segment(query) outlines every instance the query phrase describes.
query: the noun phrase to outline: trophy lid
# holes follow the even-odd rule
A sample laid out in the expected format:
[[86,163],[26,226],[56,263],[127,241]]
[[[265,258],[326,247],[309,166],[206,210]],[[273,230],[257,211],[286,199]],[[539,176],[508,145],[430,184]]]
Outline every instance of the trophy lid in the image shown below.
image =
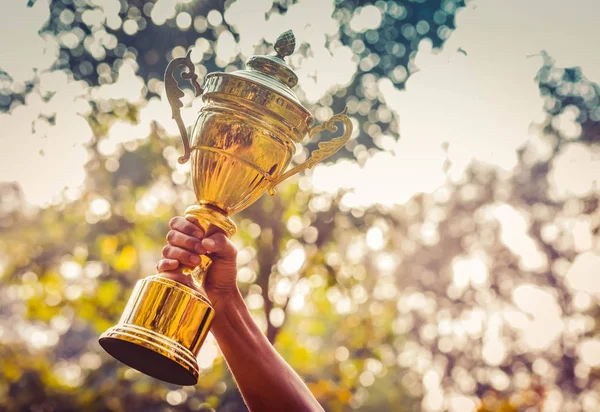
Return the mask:
[[278,37],[274,46],[277,55],[261,55],[252,57],[246,62],[247,68],[230,73],[209,73],[204,93],[205,99],[216,93],[227,96],[239,102],[243,101],[257,103],[265,110],[288,124],[296,134],[294,141],[300,141],[314,120],[309,111],[303,107],[292,88],[298,83],[298,77],[283,59],[295,51],[296,41],[293,32],[289,29]]
[[250,69],[235,72],[235,74],[255,81],[264,85],[292,100],[299,104],[299,100],[291,88],[297,85],[298,77],[290,67],[284,62],[284,57],[290,56],[294,52],[296,44],[295,37],[292,31],[288,30],[278,37],[274,46],[276,52],[276,56],[254,56],[249,59],[246,64]]

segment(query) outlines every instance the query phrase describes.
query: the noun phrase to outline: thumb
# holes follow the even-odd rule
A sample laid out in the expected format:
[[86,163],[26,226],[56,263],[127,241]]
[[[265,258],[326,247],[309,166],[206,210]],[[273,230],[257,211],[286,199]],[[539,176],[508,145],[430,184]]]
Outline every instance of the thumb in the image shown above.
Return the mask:
[[211,253],[211,260],[220,260],[224,263],[236,263],[237,253],[237,249],[231,240],[222,233],[218,232],[202,240],[202,245],[207,251]]

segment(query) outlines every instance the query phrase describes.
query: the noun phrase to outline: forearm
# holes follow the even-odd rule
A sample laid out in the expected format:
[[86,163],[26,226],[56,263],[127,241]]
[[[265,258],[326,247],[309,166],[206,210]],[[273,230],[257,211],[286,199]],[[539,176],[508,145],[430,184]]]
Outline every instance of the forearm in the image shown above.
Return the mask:
[[248,408],[252,411],[275,410],[283,410],[287,412],[300,411],[322,411],[321,407],[299,376],[295,372],[278,354],[252,318],[240,294],[236,292],[232,298],[216,307],[216,315],[211,329],[232,372]]

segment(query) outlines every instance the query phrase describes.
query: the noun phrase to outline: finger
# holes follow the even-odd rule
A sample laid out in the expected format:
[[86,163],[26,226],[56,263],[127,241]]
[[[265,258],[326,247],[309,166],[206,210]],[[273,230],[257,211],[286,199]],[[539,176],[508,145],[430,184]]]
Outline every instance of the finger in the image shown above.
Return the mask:
[[176,260],[172,259],[161,259],[158,263],[156,268],[158,272],[162,272],[174,270],[178,268],[180,263]]
[[237,256],[237,250],[233,242],[222,233],[216,233],[202,240],[202,246],[209,252],[213,255],[223,259],[228,260],[235,261]]
[[201,260],[199,256],[184,249],[174,246],[168,245],[163,248],[162,256],[167,259],[173,259],[177,260],[181,264],[186,265],[194,267],[200,264]]
[[176,230],[185,234],[201,239],[204,235],[204,231],[198,226],[192,222],[181,216],[178,216],[171,219],[169,223],[170,229]]
[[174,230],[168,232],[166,239],[168,243],[172,246],[176,246],[185,249],[190,252],[196,254],[205,254],[206,252],[205,248],[202,245],[201,240],[195,237],[189,236],[181,232]]
[[205,236],[208,237],[209,237],[215,234],[216,233],[225,233],[222,231],[224,230],[219,227],[215,225],[211,224],[209,224],[209,225],[205,232]]
[[198,220],[198,219],[193,216],[187,215],[185,217],[186,221],[187,220],[199,228],[204,232],[204,229]]

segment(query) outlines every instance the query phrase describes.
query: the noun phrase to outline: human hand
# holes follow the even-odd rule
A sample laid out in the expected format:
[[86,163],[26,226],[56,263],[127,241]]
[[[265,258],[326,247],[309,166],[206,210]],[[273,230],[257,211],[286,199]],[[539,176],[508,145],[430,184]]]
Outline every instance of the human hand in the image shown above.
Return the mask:
[[165,272],[175,276],[175,280],[187,275],[182,274],[184,269],[192,269],[201,263],[200,255],[205,255],[209,252],[212,263],[209,267],[203,283],[204,290],[214,306],[231,296],[237,291],[236,279],[237,271],[237,249],[230,239],[216,227],[211,225],[206,234],[194,217],[186,218],[180,216],[172,218],[169,224],[171,229],[167,235],[167,244],[163,249],[162,254],[163,258],[157,263],[157,269],[159,273]]

